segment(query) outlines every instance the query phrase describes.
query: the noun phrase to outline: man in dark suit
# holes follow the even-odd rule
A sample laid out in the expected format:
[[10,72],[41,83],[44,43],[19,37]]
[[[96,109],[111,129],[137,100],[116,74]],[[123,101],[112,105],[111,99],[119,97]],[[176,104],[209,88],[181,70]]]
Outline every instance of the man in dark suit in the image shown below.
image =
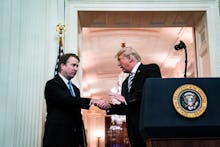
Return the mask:
[[59,73],[52,79],[47,82],[45,88],[45,96],[47,107],[47,115],[46,119],[44,136],[43,141],[43,147],[82,147],[87,146],[86,143],[85,132],[81,113],[81,109],[89,109],[90,105],[96,105],[102,109],[106,109],[110,107],[110,104],[105,100],[100,100],[85,98],[81,98],[79,89],[73,84],[69,81],[76,75],[78,68],[80,59],[77,55],[73,54],[64,54],[61,58],[59,64]]
[[126,122],[129,140],[132,147],[146,147],[146,144],[141,135],[139,129],[139,123],[140,107],[142,95],[142,91],[145,79],[151,77],[161,77],[160,69],[158,65],[154,64],[143,65],[141,62],[141,59],[139,55],[135,50],[130,47],[126,47],[119,50],[119,51],[116,55],[117,60],[118,58],[118,65],[122,70],[125,73],[129,73],[129,76],[123,81],[122,86],[121,95],[112,93],[110,95],[112,98],[117,100],[121,102],[121,104],[119,105],[112,105],[110,109],[107,110],[107,114],[125,114],[126,116]]

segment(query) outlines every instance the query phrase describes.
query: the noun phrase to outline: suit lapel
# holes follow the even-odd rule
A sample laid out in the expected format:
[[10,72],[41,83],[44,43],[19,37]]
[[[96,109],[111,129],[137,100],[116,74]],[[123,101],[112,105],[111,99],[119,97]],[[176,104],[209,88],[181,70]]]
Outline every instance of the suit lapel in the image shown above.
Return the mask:
[[131,92],[132,90],[135,86],[136,81],[140,75],[143,67],[143,63],[142,65],[141,63],[137,70],[134,77],[131,88]]
[[67,86],[63,80],[62,80],[60,76],[57,75],[55,78],[59,85],[63,88],[68,92],[69,92],[69,90]]
[[[135,74],[134,81],[137,79],[137,76],[138,78],[140,74],[143,67],[143,65],[141,63],[137,70]],[[136,82],[132,82],[134,83]]]
[[[62,88],[64,88],[70,95],[70,92],[67,86],[63,80],[62,80],[60,76],[57,75],[55,78],[56,80]],[[72,86],[76,96],[79,96],[80,94],[77,88],[73,83]]]

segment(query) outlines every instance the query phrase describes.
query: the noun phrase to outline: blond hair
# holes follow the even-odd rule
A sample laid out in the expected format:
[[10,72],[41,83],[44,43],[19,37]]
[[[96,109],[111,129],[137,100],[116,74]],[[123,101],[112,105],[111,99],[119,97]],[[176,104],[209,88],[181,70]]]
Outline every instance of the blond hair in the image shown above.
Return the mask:
[[136,52],[138,51],[134,50],[132,47],[125,47],[121,49],[120,49],[115,56],[118,60],[119,56],[123,55],[122,54],[126,57],[128,58],[132,58],[138,62],[142,61],[141,60],[141,59],[140,55]]

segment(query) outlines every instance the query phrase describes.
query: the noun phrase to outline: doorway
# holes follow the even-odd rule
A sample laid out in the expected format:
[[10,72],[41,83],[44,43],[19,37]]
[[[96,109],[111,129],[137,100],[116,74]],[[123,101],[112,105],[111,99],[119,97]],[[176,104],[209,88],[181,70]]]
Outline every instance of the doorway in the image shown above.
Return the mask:
[[[67,21],[67,25],[71,27],[67,32],[66,41],[66,47],[72,49],[76,52],[79,53],[82,59],[81,61],[86,61],[85,63],[89,64],[92,60],[87,60],[87,58],[90,53],[86,52],[85,56],[82,55],[82,48],[84,47],[83,36],[84,31],[90,32],[94,31],[101,34],[103,31],[97,28],[112,30],[113,29],[116,31],[126,29],[145,29],[144,33],[147,32],[153,36],[158,32],[156,29],[158,27],[170,28],[171,27],[179,27],[183,30],[191,29],[194,35],[194,28],[198,22],[203,16],[207,14],[206,12],[210,10],[209,6],[202,9],[195,9],[195,7],[202,7],[201,5],[193,4],[188,4],[184,10],[176,5],[170,6],[165,5],[159,3],[155,5],[151,4],[139,4],[133,5],[128,3],[125,8],[120,5],[114,4],[110,6],[107,4],[93,4],[88,3],[83,5],[81,4],[74,4],[70,6],[67,13],[70,19]],[[98,74],[98,79],[103,77],[106,81],[106,76],[109,76],[110,81],[117,80],[117,76],[110,74],[105,67],[102,75],[98,64],[96,69],[90,67],[90,71],[97,70]],[[90,83],[97,83],[93,80],[96,78],[85,78],[86,71],[82,69],[82,73],[79,79],[80,82],[84,77],[86,81],[90,81],[85,87],[81,86],[82,90],[90,89],[92,87]],[[115,65],[114,60],[110,57],[103,56],[103,59],[97,60],[105,63],[104,65],[110,65],[106,63],[108,60],[112,62],[111,66]],[[95,89],[91,90],[84,95],[88,96],[97,97],[96,92],[100,95],[99,91],[96,87]],[[92,133],[88,136],[90,145],[96,144],[96,137],[92,137]],[[173,50],[173,46],[178,43],[179,39],[175,39],[169,47]],[[115,73],[120,73],[120,69],[111,70]],[[195,49],[195,35],[193,39],[194,44],[190,45]],[[96,55],[106,50],[103,49],[98,52],[94,51]],[[87,132],[91,129],[91,125],[87,125]],[[100,124],[99,120],[94,120],[93,118],[95,124]],[[134,27],[129,27],[129,23],[133,22]],[[104,146],[103,140],[101,139],[100,146]],[[87,117],[87,121],[84,123],[88,123],[91,118]],[[120,43],[124,42],[118,42],[118,48],[120,48]],[[176,13],[181,15],[175,17]],[[99,87],[103,87],[103,84],[99,85],[98,83]],[[168,23],[164,20],[169,20],[170,23]],[[104,10],[111,10],[109,11],[102,11]],[[136,17],[140,15],[143,17]],[[151,18],[151,22],[150,20],[146,18]],[[85,83],[84,81],[78,83]],[[92,113],[88,112],[86,115]],[[94,61],[96,56],[94,55]],[[178,54],[183,54],[179,52]],[[178,11],[181,9],[182,11]],[[198,72],[200,72],[199,68]],[[91,81],[89,80],[94,79]]]
[[[188,77],[197,77],[196,55],[195,51],[194,30],[195,22],[197,22],[203,17],[204,12],[161,12],[99,12],[83,12],[79,11],[79,23],[82,28],[80,31],[82,43],[81,45],[82,49],[80,50],[83,74],[82,77],[83,80],[82,85],[83,92],[91,94],[88,96],[95,98],[108,97],[108,93],[112,88],[119,89],[121,82],[118,86],[120,70],[115,62],[114,55],[121,46],[121,42],[128,46],[133,46],[141,55],[143,63],[147,64],[152,63],[156,63],[160,66],[163,78],[174,77],[183,77],[184,73],[184,50],[177,51],[173,48],[181,39],[186,43],[188,48],[189,64]],[[108,141],[115,140],[114,135],[104,134],[111,138],[106,138],[105,143],[106,144],[110,143]],[[117,15],[117,19],[113,17]],[[196,20],[192,20],[193,17]],[[109,128],[105,128],[107,131]]]

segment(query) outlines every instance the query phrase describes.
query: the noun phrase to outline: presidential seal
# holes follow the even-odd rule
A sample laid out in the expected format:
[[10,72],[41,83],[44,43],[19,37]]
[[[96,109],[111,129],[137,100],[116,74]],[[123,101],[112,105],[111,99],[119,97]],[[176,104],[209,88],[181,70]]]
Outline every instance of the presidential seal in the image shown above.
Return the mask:
[[197,86],[192,84],[186,84],[177,88],[173,95],[173,104],[176,111],[181,115],[188,118],[195,118],[201,116],[205,111],[207,107],[207,98],[203,90]]

